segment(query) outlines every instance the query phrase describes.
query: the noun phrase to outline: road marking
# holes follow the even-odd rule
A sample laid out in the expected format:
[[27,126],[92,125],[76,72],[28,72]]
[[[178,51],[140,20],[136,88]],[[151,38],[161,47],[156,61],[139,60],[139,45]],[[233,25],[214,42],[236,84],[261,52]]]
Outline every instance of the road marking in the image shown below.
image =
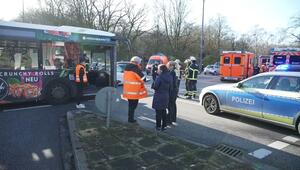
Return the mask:
[[51,105],[43,105],[41,106],[35,106],[23,108],[13,109],[3,110],[3,112],[9,112],[15,111],[26,110],[33,109],[44,108],[53,106]]
[[190,101],[186,99],[177,98],[177,100],[184,103],[191,104],[199,106],[201,105],[197,102],[195,101]]
[[287,136],[282,139],[289,142],[295,143],[300,140],[298,139],[300,138],[298,138],[291,136]]
[[32,153],[32,160],[35,161],[40,161],[40,158],[39,157],[36,153]]
[[278,141],[276,141],[268,145],[269,147],[280,150],[290,145],[290,144],[284,142]]
[[156,120],[148,118],[149,117],[139,116],[138,119],[145,120],[149,121],[153,123],[156,123]]
[[260,148],[262,149],[259,149],[253,152],[249,153],[248,154],[256,158],[261,159],[262,159],[268,156],[273,152],[271,151],[266,149]]
[[94,96],[97,94],[95,93],[87,93],[82,95],[85,97]]
[[53,158],[54,156],[51,149],[46,149],[42,150],[43,153],[45,158],[50,159],[48,158]]

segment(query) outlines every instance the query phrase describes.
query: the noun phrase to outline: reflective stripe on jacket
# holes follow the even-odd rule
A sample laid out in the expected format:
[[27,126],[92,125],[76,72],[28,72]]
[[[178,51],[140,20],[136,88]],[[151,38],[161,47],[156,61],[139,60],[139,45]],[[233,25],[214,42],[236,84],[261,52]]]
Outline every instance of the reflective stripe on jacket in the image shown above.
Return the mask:
[[199,69],[198,71],[198,65],[193,63],[194,64],[191,64],[188,68],[188,74],[187,79],[190,80],[197,80],[198,78]]
[[123,92],[123,97],[127,99],[141,99],[147,97],[148,94],[147,93],[146,89],[144,85],[144,81],[142,79],[138,74],[133,71],[124,71],[124,75]]
[[85,68],[83,65],[79,64],[76,65],[75,76],[75,81],[76,83],[80,83],[80,69],[83,69],[84,73],[83,76],[83,83],[87,83],[88,81],[86,73]]

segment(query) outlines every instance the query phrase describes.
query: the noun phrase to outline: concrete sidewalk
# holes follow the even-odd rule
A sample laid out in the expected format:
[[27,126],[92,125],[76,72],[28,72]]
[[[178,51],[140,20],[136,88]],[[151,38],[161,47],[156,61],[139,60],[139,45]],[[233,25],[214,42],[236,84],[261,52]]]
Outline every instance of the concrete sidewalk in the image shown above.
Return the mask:
[[111,126],[107,130],[106,125],[106,119],[102,116],[96,115],[89,111],[77,111],[68,111],[68,119],[74,152],[75,152],[75,160],[77,169],[164,169],[223,169],[254,169],[253,165],[227,156],[214,149],[216,148],[210,148],[183,140],[172,137],[163,132],[158,132],[154,130],[148,130],[141,127],[137,124],[130,124],[117,121],[111,121]]

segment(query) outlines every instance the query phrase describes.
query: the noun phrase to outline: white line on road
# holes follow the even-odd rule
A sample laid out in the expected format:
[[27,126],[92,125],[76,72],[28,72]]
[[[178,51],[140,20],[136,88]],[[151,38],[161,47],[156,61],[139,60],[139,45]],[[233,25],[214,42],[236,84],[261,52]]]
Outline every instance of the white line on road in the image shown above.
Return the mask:
[[148,118],[149,117],[139,116],[138,119],[145,120],[149,121],[153,123],[156,123],[156,120]]
[[9,112],[15,111],[26,110],[33,109],[44,108],[53,106],[51,105],[43,105],[41,106],[35,106],[23,108],[13,109],[3,110],[3,112]]
[[54,157],[53,153],[51,149],[46,149],[42,150],[43,153],[45,158],[49,159]]
[[262,159],[268,156],[273,152],[266,149],[260,148],[262,149],[259,149],[253,152],[252,152],[248,154],[256,158],[261,159]]
[[[262,148],[248,154],[259,159],[262,159],[271,154],[272,152],[266,149],[264,149]],[[284,148],[285,148],[290,145],[290,144],[280,141],[276,141],[268,145],[270,147],[275,149],[280,150]],[[300,139],[292,136],[287,136],[281,139],[283,139],[283,140],[288,142],[295,143],[300,140]]]
[[288,146],[289,146],[289,144],[284,142],[278,141],[276,141],[268,145],[269,147],[280,150]]
[[298,138],[291,136],[287,136],[282,139],[288,142],[296,143],[298,140],[299,142],[299,138]]
[[32,160],[35,161],[40,161],[40,158],[39,157],[36,153],[32,153]]
[[194,101],[190,101],[186,99],[177,98],[177,100],[184,103],[191,104],[195,105],[200,106],[199,102]]

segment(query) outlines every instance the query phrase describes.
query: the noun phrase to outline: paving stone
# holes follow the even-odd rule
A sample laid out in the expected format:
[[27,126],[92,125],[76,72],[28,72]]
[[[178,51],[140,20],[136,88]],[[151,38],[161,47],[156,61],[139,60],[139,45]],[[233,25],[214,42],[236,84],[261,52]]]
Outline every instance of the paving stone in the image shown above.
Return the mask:
[[186,141],[180,140],[176,140],[176,142],[192,150],[195,150],[199,148],[199,146],[188,142]]
[[113,146],[108,146],[103,148],[104,154],[108,156],[113,158],[114,157],[115,157],[127,154],[129,153],[129,151],[126,146],[116,145],[111,145]]
[[103,163],[98,162],[100,163],[94,164],[96,165],[92,167],[91,170],[105,170],[110,168],[105,164]]
[[105,147],[118,144],[121,142],[115,137],[110,135],[103,135],[103,136],[98,138],[99,144],[100,142],[102,146]]
[[143,161],[144,161],[149,165],[158,163],[163,161],[165,159],[162,156],[153,151],[147,151],[149,152],[145,152],[139,155]]
[[139,144],[143,147],[152,148],[160,144],[159,140],[155,137],[151,137],[147,136],[138,141]]
[[86,155],[88,160],[91,160],[89,161],[93,163],[96,162],[102,162],[106,160],[108,158],[100,151],[90,151],[92,152],[87,152]]
[[139,160],[135,158],[131,157],[126,157],[128,158],[124,158],[111,161],[110,164],[112,168],[112,169],[117,170],[132,170],[141,169],[142,165],[143,167],[143,162],[142,162]]
[[189,153],[186,153],[181,157],[175,161],[180,162],[184,162],[182,163],[189,165],[187,166],[197,163],[198,159],[196,155],[192,153],[188,152]]
[[162,154],[166,156],[173,157],[177,156],[185,152],[184,147],[180,145],[176,144],[167,144],[163,146],[158,149],[158,153],[159,152]]
[[207,150],[209,149],[205,150],[197,150],[195,153],[195,154],[199,159],[203,159],[206,160],[210,158],[213,154],[216,154],[211,150]]
[[174,162],[168,161],[166,161],[162,163],[154,166],[154,167],[149,168],[149,170],[181,170],[186,168],[182,166],[178,164],[177,164]]

